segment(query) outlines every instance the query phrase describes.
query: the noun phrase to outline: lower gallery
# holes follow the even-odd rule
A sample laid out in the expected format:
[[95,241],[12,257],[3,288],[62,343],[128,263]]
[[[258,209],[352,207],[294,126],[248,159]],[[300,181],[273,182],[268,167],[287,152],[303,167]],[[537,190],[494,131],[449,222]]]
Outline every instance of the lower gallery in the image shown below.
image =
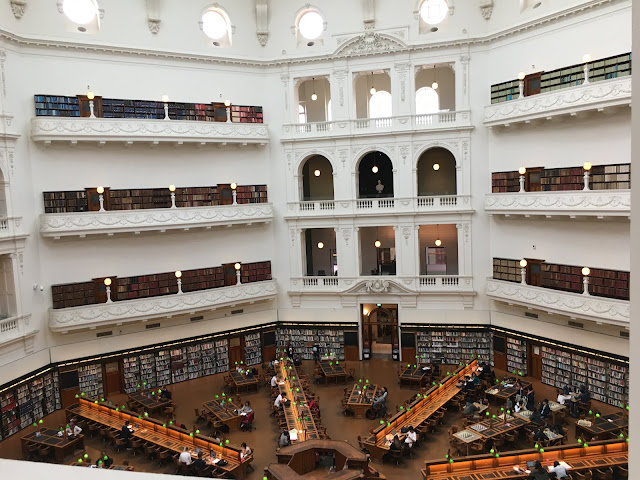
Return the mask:
[[0,465],[6,475],[64,477],[151,478],[162,475],[263,480],[381,479],[478,480],[505,478],[627,480],[635,395],[631,322],[631,166],[632,0],[364,0],[357,2],[242,1],[0,0]]

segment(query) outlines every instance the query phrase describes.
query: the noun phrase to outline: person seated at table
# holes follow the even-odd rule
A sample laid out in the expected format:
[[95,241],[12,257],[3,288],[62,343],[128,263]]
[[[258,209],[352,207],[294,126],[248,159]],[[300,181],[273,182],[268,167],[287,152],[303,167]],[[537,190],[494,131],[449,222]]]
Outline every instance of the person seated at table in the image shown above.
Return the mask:
[[199,452],[197,458],[193,463],[193,467],[198,473],[203,471],[207,466],[206,462],[203,458],[203,452]]
[[474,371],[471,376],[471,380],[474,385],[479,385],[481,384],[481,380]]
[[506,399],[505,406],[506,407],[505,409],[510,411],[511,410],[512,410],[514,405],[512,400],[511,397],[509,397]]
[[317,344],[314,344],[312,348],[313,352],[313,358],[316,363],[319,363],[320,361],[320,350]]
[[548,438],[542,429],[543,428],[538,427],[535,431],[533,436],[533,440],[535,441],[546,442],[548,441]]
[[236,371],[241,374],[243,373],[243,370],[242,365],[237,365],[236,367]]
[[526,406],[527,410],[534,410],[535,406],[535,396],[534,391],[532,385],[528,390],[526,396]]
[[76,423],[76,419],[71,419],[68,426],[66,430],[67,436],[70,438],[74,438],[81,434],[82,430]]
[[164,386],[161,390],[160,394],[159,399],[163,401],[168,401],[172,400],[172,393],[169,391],[167,386]]
[[113,463],[113,459],[106,454],[106,452],[102,451],[101,452],[100,456],[97,461],[96,459],[95,466],[99,466],[101,461],[102,467],[103,468],[107,469],[111,467]]
[[386,401],[388,394],[387,387],[383,387],[381,394],[375,397],[373,402],[372,407],[376,412],[380,412],[381,416],[385,416],[387,411],[386,406]]
[[310,398],[308,402],[308,406],[310,411],[314,412],[318,410],[319,410],[319,406],[315,400],[316,399]]
[[544,399],[541,405],[539,410],[539,414],[542,419],[544,419],[548,418],[551,413],[551,412],[548,399]]
[[187,446],[183,446],[183,451],[184,452],[180,453],[178,461],[179,464],[190,465],[192,464],[192,458]]
[[288,401],[287,398],[286,393],[280,393],[276,398],[274,402],[274,406],[279,409],[283,407],[283,405],[287,406],[286,405]]
[[385,437],[385,442],[384,442],[386,446],[390,446],[392,443],[393,442],[396,431],[394,429],[393,431],[388,433]]
[[[554,461],[554,465],[553,466],[549,468],[549,473],[554,474],[555,474],[555,478],[561,479],[564,478],[568,478],[568,476],[567,469],[557,461]],[[549,477],[553,478],[552,476]]]
[[299,354],[297,354],[297,353],[292,356],[293,360],[294,366],[298,367],[302,365],[302,359]]
[[294,354],[294,349],[291,343],[292,342],[289,342],[286,350],[289,358],[292,359]]
[[529,475],[530,478],[534,478],[536,480],[547,480],[550,478],[548,473],[547,471],[542,465],[540,461],[536,461],[535,465],[533,469]]
[[572,398],[570,394],[569,393],[565,394],[564,389],[563,387],[563,390],[558,393],[557,402],[558,403],[562,405],[565,405],[568,400],[569,402]]
[[132,431],[131,430],[132,428],[129,421],[127,420],[121,430],[119,437],[124,440],[127,446],[130,446],[130,440],[133,435]]
[[242,408],[238,410],[238,413],[241,414],[245,414],[245,415],[250,413],[254,411],[253,410],[249,401],[246,401]]
[[405,439],[405,443],[410,447],[408,448],[412,448],[414,444],[417,440],[417,434],[413,426],[409,426],[409,431],[408,429],[407,435]]
[[271,387],[273,388],[277,388],[278,386],[278,379],[276,374],[274,374],[271,379]]
[[279,439],[279,445],[280,447],[284,447],[290,445],[291,445],[290,435],[287,429],[283,429],[282,433]]
[[220,444],[222,441],[219,431],[216,429],[215,428],[210,436],[214,441],[214,443]]
[[586,386],[587,385],[582,385],[580,393],[576,397],[572,399],[571,408],[570,408],[572,416],[578,416],[578,407],[579,403],[586,403],[590,400],[590,395]]
[[468,400],[467,400],[466,404],[463,410],[463,415],[467,416],[471,416],[473,415],[481,409],[473,402],[474,401],[470,399]]
[[515,403],[514,408],[515,413],[517,413],[523,410],[526,410],[525,404],[525,400],[523,399]]
[[456,386],[466,392],[467,388],[471,387],[471,378],[469,375],[465,375],[463,379],[458,382]]
[[242,442],[241,447],[240,457],[241,461],[252,454],[252,452],[251,448],[247,446],[246,442]]
[[390,444],[389,448],[391,449],[389,450],[402,450],[402,444],[397,434],[394,429],[393,434],[393,439]]

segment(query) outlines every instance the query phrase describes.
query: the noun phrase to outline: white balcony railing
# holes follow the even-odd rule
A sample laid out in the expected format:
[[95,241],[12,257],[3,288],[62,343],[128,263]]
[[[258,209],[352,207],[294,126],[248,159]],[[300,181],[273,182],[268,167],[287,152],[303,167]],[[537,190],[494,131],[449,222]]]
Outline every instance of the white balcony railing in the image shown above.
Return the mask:
[[420,131],[453,129],[458,130],[472,128],[469,109],[460,111],[440,112],[430,114],[397,116],[381,118],[371,118],[347,120],[340,120],[325,122],[319,122],[288,124],[283,125],[282,142],[312,138],[337,137],[368,134],[398,133]]
[[380,276],[341,277],[321,276],[312,276],[292,278],[290,282],[290,293],[299,294],[329,293],[342,294],[370,292],[377,293],[411,293],[415,294],[426,293],[449,293],[474,294],[472,276],[446,275],[442,276],[428,275],[412,277],[388,275]]
[[632,77],[628,76],[621,78],[601,81],[584,85],[561,89],[486,106],[484,113],[484,124],[489,127],[494,126],[506,126],[510,124],[522,122],[528,123],[533,120],[548,119],[561,115],[575,115],[580,112],[589,111],[601,111],[607,108],[625,105],[631,105]]
[[580,190],[576,191],[556,191],[512,193],[494,193],[486,195],[484,208],[487,213],[506,216],[513,215],[536,216],[534,215],[575,217],[594,216],[599,218],[610,217],[630,217],[631,203],[630,190],[591,190],[587,191]]
[[554,314],[558,314],[594,321],[598,323],[606,323],[628,327],[630,323],[630,302],[621,300],[561,291],[489,278],[487,280],[486,295],[495,300],[506,303],[520,305]]
[[290,202],[288,206],[287,218],[329,216],[350,216],[372,214],[405,214],[428,213],[444,213],[448,212],[463,213],[473,213],[471,202],[471,196],[465,195],[448,195],[444,196],[416,197],[410,198],[379,198],[348,200],[333,200]]
[[86,329],[92,329],[152,319],[158,319],[207,311],[248,303],[272,300],[277,296],[277,288],[275,280],[264,281],[210,289],[186,293],[139,299],[59,309],[49,309],[49,326],[52,331],[66,333],[70,331]]
[[187,143],[200,145],[213,144],[252,144],[265,145],[269,140],[268,124],[252,123],[234,123],[173,120],[101,118],[92,119],[85,117],[72,118],[64,117],[37,117],[32,119],[31,128],[31,137],[33,141],[48,144],[55,142],[68,142],[72,144],[83,142],[91,142],[101,144],[117,142],[127,145],[135,143],[144,143],[156,145],[161,143],[179,145]]
[[0,320],[0,348],[15,342],[35,336],[39,330],[30,326],[31,313],[26,315],[12,316]]
[[22,217],[0,217],[0,242],[4,240],[11,239],[18,237],[26,237],[27,235],[22,234],[21,231]]
[[208,228],[235,225],[239,224],[246,225],[268,223],[273,219],[273,205],[266,203],[231,205],[133,210],[119,210],[99,212],[83,212],[43,214],[40,218],[40,233],[45,237],[61,238],[73,236],[84,237],[88,235],[104,234],[111,235],[118,233],[138,233],[144,231],[188,230],[195,228]]

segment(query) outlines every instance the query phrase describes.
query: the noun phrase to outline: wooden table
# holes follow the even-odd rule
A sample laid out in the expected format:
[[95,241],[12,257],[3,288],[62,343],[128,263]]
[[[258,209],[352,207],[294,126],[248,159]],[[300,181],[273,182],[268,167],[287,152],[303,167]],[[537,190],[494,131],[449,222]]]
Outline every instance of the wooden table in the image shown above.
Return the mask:
[[[128,399],[131,404],[137,405],[143,408],[145,412],[147,412],[151,415],[159,412],[163,412],[165,408],[172,406],[172,400],[161,400],[158,391],[148,390],[144,391],[139,391],[128,395]],[[151,395],[152,391],[156,395]]]
[[453,374],[447,376],[438,384],[419,397],[407,408],[391,417],[386,424],[380,426],[363,441],[370,453],[373,459],[381,460],[384,454],[389,453],[389,447],[385,441],[385,437],[393,431],[400,432],[401,428],[411,426],[417,427],[427,420],[435,412],[461,391],[457,386],[458,381],[466,375],[470,375],[477,367],[477,360],[473,360],[467,366],[459,367]]
[[347,405],[352,412],[353,410],[355,418],[364,418],[366,411],[372,407],[374,399],[378,390],[376,385],[364,383],[362,384],[356,383],[351,391]]
[[517,416],[506,415],[506,422],[502,414],[494,419],[487,419],[481,422],[468,426],[467,429],[476,432],[484,438],[489,439],[494,437],[522,427],[531,421]]
[[405,384],[410,387],[415,384],[419,389],[422,386],[431,378],[432,370],[431,366],[419,365],[415,366],[407,365],[407,368],[405,368],[399,377],[401,387],[404,383]]
[[341,364],[337,361],[324,360],[320,362],[320,367],[324,375],[326,383],[328,383],[329,379],[333,379],[337,384],[339,380],[340,382],[346,382],[346,373]]
[[478,440],[482,440],[482,436],[476,432],[471,430],[466,429],[455,433],[452,435],[457,438],[457,440],[464,444],[466,447],[466,451],[467,457],[469,454],[469,447],[471,443]]
[[285,393],[290,401],[286,407],[283,403],[283,409],[285,416],[287,427],[290,432],[295,429],[298,433],[298,440],[292,440],[292,442],[300,442],[313,439],[319,439],[320,437],[310,410],[308,404],[304,391],[295,367],[292,362],[282,361],[277,365],[278,389],[281,394]]
[[253,388],[257,393],[258,387],[258,377],[253,375],[249,376],[240,373],[236,371],[231,371],[230,373],[232,380],[234,384],[236,393],[238,393],[242,389],[246,389],[247,392]]
[[560,416],[564,416],[564,415],[566,411],[566,405],[563,405],[554,401],[549,401],[549,405],[551,413],[551,416],[553,424],[557,424],[561,422],[559,422],[557,417]]
[[[485,392],[488,396],[493,397],[496,401],[500,401],[505,402],[509,398],[515,396],[518,390],[515,386],[507,387],[497,384],[486,390]],[[525,391],[531,386],[531,382],[521,381],[521,385]]]
[[[214,415],[219,421],[228,426],[230,430],[238,430],[242,419],[241,415],[236,412],[240,408],[226,397],[223,397],[222,400],[216,399],[203,403],[203,407]],[[225,401],[224,406],[221,405],[221,400]]]
[[514,471],[514,467],[525,469],[528,461],[540,461],[544,466],[552,465],[554,461],[563,461],[571,466],[570,472],[582,472],[595,468],[626,466],[628,462],[628,443],[615,442],[601,442],[597,445],[591,445],[586,448],[576,444],[550,448],[541,453],[536,449],[531,449],[514,452],[508,455],[501,454],[499,458],[488,454],[458,458],[452,463],[437,460],[426,462],[426,468],[422,470],[423,480],[471,480],[526,479],[530,478],[527,473]]
[[579,425],[576,421],[575,430],[575,434],[576,438],[583,434],[585,435],[585,439],[588,441],[595,436],[605,434],[611,434],[616,433],[628,427],[628,419],[624,412],[619,412],[609,415],[605,415],[598,418],[590,418],[591,426]]
[[35,431],[21,438],[22,448],[24,454],[28,452],[27,443],[36,443],[40,448],[49,447],[54,451],[55,458],[58,462],[62,462],[65,456],[71,453],[77,449],[84,449],[84,436],[81,434],[74,438],[57,437],[59,430],[45,428],[40,430],[41,437],[37,437]]
[[81,399],[78,404],[73,405],[67,409],[67,415],[84,418],[120,431],[127,419],[132,425],[139,425],[134,429],[133,437],[166,449],[175,453],[181,453],[184,446],[188,446],[191,452],[192,457],[196,458],[195,448],[199,447],[204,454],[205,461],[211,465],[214,459],[208,453],[212,451],[215,456],[219,455],[229,463],[223,467],[217,467],[238,478],[243,478],[246,474],[247,465],[253,460],[253,455],[240,462],[240,447],[228,444],[221,446],[210,438],[199,434],[190,435],[186,430],[171,426],[166,427],[158,421],[151,419],[140,419],[131,412],[121,411],[116,411],[114,407],[103,404],[97,404]]

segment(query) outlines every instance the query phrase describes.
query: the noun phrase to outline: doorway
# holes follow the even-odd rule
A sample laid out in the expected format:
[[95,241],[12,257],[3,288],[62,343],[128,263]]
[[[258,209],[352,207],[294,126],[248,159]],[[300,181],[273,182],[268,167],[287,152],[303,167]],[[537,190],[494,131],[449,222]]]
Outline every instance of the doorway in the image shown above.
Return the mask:
[[398,309],[397,304],[388,304],[378,303],[376,304],[361,304],[362,328],[362,337],[363,349],[368,349],[371,353],[371,357],[382,358],[392,358],[393,352],[398,350],[399,346],[398,319]]
[[117,394],[121,392],[121,385],[120,362],[118,361],[106,363],[104,366],[105,375],[104,376],[105,380],[104,385],[105,395],[110,395]]

